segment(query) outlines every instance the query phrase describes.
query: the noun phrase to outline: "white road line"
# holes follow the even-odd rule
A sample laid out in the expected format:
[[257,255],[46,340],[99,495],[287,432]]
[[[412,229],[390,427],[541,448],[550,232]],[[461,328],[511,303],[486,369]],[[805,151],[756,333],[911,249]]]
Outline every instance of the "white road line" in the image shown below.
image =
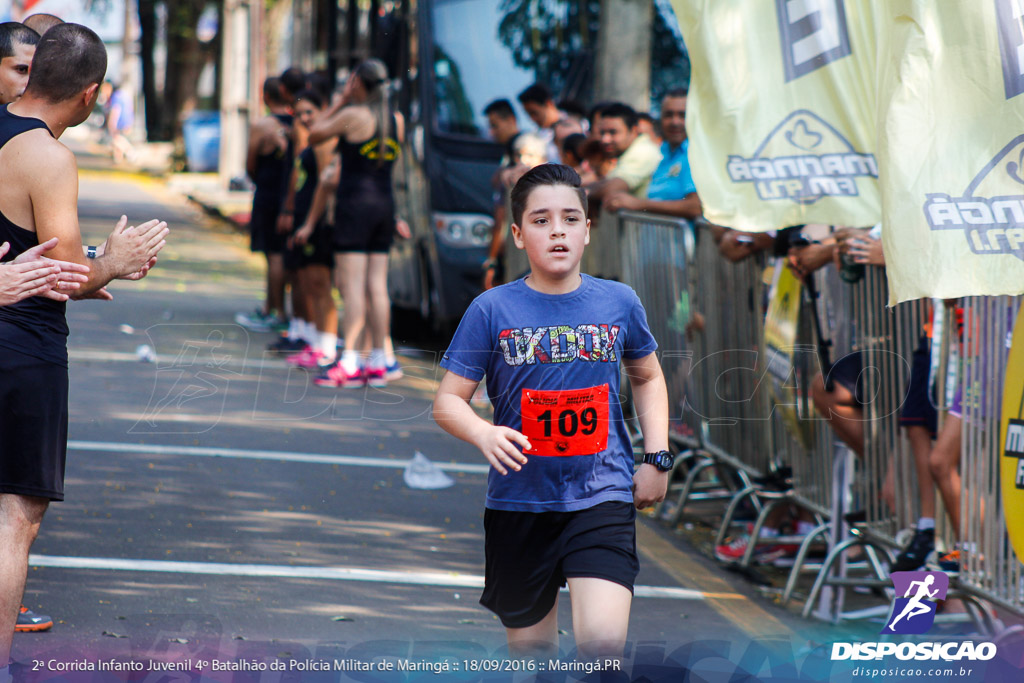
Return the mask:
[[[109,558],[94,558],[29,555],[29,565],[35,567],[150,572],[228,576],[269,577],[369,582],[455,588],[483,588],[485,577],[454,572],[404,572],[346,567],[305,567],[269,565],[165,561]],[[693,600],[705,600],[704,594],[696,590],[663,586],[636,586],[634,596],[641,598],[659,598]]]
[[[318,454],[307,453],[203,447],[173,446],[68,440],[68,450],[119,453],[131,453],[157,455],[174,455],[196,457],[215,457],[339,465],[361,467],[376,467],[396,469],[403,469],[408,465],[408,460],[363,456]],[[488,474],[489,465],[470,463],[446,463],[434,462],[440,469],[449,472],[459,472],[477,474]]]

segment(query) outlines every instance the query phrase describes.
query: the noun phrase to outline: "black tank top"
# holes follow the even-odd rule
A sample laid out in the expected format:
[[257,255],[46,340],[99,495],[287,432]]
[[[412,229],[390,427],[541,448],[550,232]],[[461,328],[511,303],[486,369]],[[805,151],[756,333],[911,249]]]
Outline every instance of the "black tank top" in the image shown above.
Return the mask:
[[[391,134],[381,141],[376,135],[368,140],[357,143],[349,143],[342,136],[339,141],[339,150],[341,154],[341,176],[337,194],[340,201],[356,201],[360,203],[392,202],[391,172],[400,148],[394,136],[396,129],[396,117],[391,114]],[[379,162],[383,153],[383,163]]]
[[254,207],[275,211],[279,210],[286,196],[288,183],[294,160],[294,150],[290,135],[293,124],[293,116],[288,114],[274,114],[275,118],[288,130],[289,140],[287,149],[283,151],[277,150],[269,154],[259,155],[256,162],[256,172],[253,180],[256,187],[254,194]]
[[301,152],[295,164],[298,170],[294,201],[294,224],[297,228],[305,221],[311,208],[313,199],[318,182],[318,167],[314,147],[310,146]]
[[[52,363],[67,366],[67,344],[68,330],[65,314],[66,304],[41,297],[32,297],[12,305],[0,307],[0,347],[22,353]],[[4,215],[0,206],[0,243],[9,242],[12,247],[2,260],[7,263],[39,243],[36,233],[17,226]],[[22,117],[9,113],[6,105],[0,108],[0,148],[19,134],[38,129],[49,130],[42,120]],[[2,169],[5,174],[17,172],[17,169]]]

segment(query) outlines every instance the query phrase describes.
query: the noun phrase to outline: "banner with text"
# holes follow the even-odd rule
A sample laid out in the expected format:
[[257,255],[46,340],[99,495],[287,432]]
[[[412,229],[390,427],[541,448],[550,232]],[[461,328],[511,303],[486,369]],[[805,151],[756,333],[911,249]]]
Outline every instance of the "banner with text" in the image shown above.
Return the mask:
[[747,231],[764,231],[798,224],[822,223],[864,227],[876,224],[881,218],[874,127],[875,3],[840,0],[774,0],[753,3],[736,0],[672,0],[689,52],[693,74],[687,108],[690,166],[707,219],[715,223]]
[[885,4],[878,39],[878,147],[884,222],[883,240],[889,279],[891,304],[924,297],[950,298],[967,295],[1024,294],[1024,25],[1024,4],[1017,0],[893,0]]

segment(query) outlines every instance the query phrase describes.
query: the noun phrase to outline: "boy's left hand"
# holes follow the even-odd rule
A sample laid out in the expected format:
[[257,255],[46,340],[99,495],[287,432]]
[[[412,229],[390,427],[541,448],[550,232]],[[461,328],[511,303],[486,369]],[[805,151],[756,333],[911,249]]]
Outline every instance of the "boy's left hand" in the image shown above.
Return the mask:
[[661,472],[655,466],[648,464],[643,464],[636,471],[633,478],[633,494],[634,504],[637,509],[643,509],[664,500],[667,491],[669,479],[669,472]]

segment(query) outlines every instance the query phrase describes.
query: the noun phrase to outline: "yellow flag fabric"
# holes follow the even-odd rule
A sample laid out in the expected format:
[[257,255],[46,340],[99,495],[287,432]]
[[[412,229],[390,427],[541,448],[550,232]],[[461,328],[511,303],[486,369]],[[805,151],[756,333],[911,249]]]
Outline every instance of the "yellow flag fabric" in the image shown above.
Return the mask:
[[744,231],[764,231],[798,224],[821,223],[863,227],[876,224],[881,216],[875,148],[875,3],[864,0],[671,0],[689,51],[692,74],[687,109],[691,171],[708,220]]
[[1022,23],[1023,4],[1015,0],[886,0],[878,38],[878,94],[879,166],[882,178],[883,242],[889,279],[891,304],[918,298],[1024,293],[1024,33]]

